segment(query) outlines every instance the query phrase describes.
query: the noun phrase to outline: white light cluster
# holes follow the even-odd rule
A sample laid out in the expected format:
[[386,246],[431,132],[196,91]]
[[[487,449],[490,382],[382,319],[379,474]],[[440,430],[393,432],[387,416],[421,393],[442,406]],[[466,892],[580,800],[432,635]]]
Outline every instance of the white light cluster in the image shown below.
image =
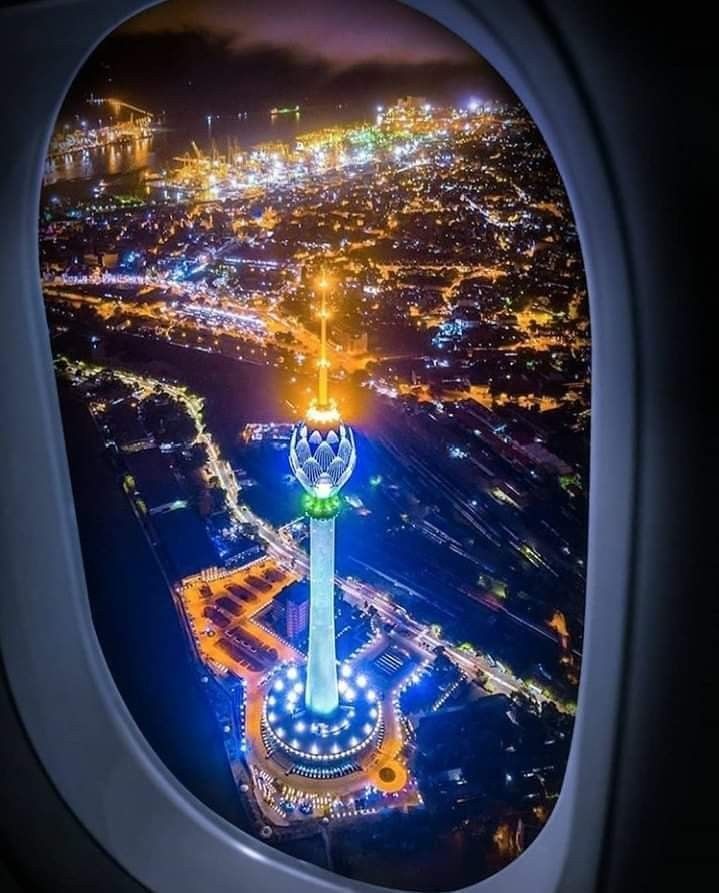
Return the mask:
[[[292,718],[302,707],[297,703],[304,689],[304,684],[298,667],[290,666],[274,679],[264,704],[263,715],[264,734],[268,735],[270,741],[292,756],[318,763],[336,762],[351,756],[365,748],[376,735],[382,736],[382,714],[376,691],[368,687],[368,678],[363,674],[354,675],[352,667],[348,664],[343,664],[340,669],[339,689],[342,697],[344,715],[338,722],[331,724],[317,720],[309,723],[309,734],[317,739],[305,744],[296,737],[308,733],[308,723],[300,718],[293,722]],[[341,747],[336,738],[340,733],[349,731],[354,723],[362,722],[362,716],[368,718],[349,740],[349,746]],[[285,692],[283,697],[287,726],[283,723],[278,713],[277,698],[273,692]],[[335,772],[328,767],[326,778]],[[364,706],[357,703],[363,694]],[[288,728],[293,734],[288,741]]]

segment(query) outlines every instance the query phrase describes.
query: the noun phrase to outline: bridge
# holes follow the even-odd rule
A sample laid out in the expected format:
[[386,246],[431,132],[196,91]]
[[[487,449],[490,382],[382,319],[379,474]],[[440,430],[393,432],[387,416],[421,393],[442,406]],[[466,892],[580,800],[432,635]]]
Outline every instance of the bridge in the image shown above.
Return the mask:
[[116,112],[122,109],[126,109],[132,112],[136,112],[141,115],[151,119],[155,116],[150,111],[140,108],[131,104],[115,98],[95,97],[93,96],[87,100],[89,104],[98,105],[107,104]]

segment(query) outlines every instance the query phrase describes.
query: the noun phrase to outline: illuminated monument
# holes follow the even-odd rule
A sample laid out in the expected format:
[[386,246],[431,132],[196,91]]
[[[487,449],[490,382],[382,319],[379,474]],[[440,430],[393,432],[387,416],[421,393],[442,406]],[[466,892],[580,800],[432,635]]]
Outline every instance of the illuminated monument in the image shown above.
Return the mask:
[[318,396],[309,409],[304,420],[295,427],[290,444],[290,465],[295,476],[306,492],[305,508],[310,520],[310,610],[307,679],[304,695],[307,710],[318,716],[329,716],[338,708],[339,700],[335,644],[334,604],[335,550],[335,520],[340,504],[338,494],[353,472],[356,460],[356,450],[351,429],[342,423],[336,405],[328,397],[328,384],[326,280],[320,282],[322,300],[320,309],[321,329],[321,347]]
[[335,524],[341,503],[339,492],[353,472],[356,461],[356,447],[351,429],[342,422],[337,406],[328,394],[327,321],[327,280],[323,277],[319,283],[321,332],[318,392],[303,420],[296,425],[291,436],[289,456],[291,470],[305,491],[304,508],[310,523],[310,603],[308,656],[306,667],[289,666],[275,678],[265,701],[263,716],[263,735],[270,750],[278,749],[295,761],[294,770],[312,777],[328,777],[347,772],[347,759],[366,749],[382,735],[382,710],[377,695],[363,674],[355,675],[351,667],[344,664],[338,675],[335,642],[334,602],[335,588]]

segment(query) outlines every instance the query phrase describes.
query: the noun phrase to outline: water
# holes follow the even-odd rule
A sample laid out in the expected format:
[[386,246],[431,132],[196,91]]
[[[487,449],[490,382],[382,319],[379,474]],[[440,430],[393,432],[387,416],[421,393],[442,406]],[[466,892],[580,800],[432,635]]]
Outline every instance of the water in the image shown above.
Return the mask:
[[208,122],[207,118],[192,112],[170,119],[151,137],[133,142],[112,145],[75,154],[64,159],[57,159],[44,178],[44,198],[60,197],[80,199],[87,196],[95,185],[102,179],[107,181],[115,192],[139,193],[144,171],[157,171],[174,166],[176,157],[192,152],[192,140],[204,154],[211,152],[214,146],[220,154],[226,154],[232,146],[247,149],[261,142],[274,141],[291,142],[302,133],[332,125],[371,120],[370,110],[364,107],[327,105],[302,108],[299,115],[291,114],[271,116],[267,110],[229,115],[216,115]]

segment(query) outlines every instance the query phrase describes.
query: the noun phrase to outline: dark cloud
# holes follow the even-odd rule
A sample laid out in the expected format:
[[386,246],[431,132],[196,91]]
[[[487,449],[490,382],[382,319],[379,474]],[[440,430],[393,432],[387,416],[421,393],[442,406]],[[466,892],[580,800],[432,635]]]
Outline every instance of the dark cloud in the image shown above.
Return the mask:
[[373,61],[417,63],[443,61],[468,64],[477,60],[476,54],[460,39],[432,20],[395,0],[230,0],[171,0],[138,15],[121,29],[126,34],[151,34],[201,30],[225,39],[228,47],[240,51],[260,45],[292,49],[298,55],[321,58],[336,67],[350,67],[362,62]]
[[483,59],[440,25],[394,0],[201,0],[170,0],[130,20],[98,47],[82,70],[68,98],[66,113],[79,112],[89,93],[112,95],[142,106],[176,113],[188,108],[200,114],[231,114],[284,104],[387,103],[401,95],[419,93],[437,101],[462,101],[472,92],[488,98],[510,96],[507,86]]

